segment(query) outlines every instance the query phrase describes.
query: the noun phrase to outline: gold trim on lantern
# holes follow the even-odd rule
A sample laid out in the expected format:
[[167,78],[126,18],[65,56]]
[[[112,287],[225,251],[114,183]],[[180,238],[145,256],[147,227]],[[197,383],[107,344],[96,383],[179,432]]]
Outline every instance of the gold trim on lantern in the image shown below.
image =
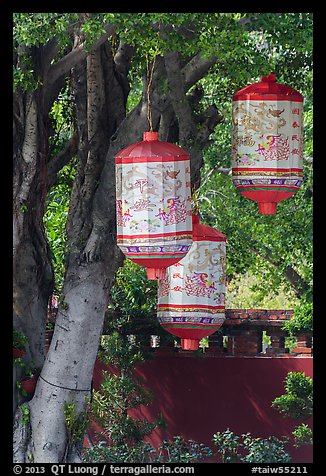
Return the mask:
[[174,313],[179,312],[177,313],[190,312],[199,312],[203,313],[204,312],[210,314],[214,314],[223,313],[224,311],[224,307],[223,309],[219,308],[219,309],[199,308],[197,304],[196,308],[194,307],[184,307],[180,308],[174,307],[169,307],[159,306],[158,311],[158,313],[163,312],[167,312]]
[[149,237],[142,238],[138,237],[134,239],[128,238],[118,238],[117,240],[117,244],[123,244],[125,243],[129,245],[129,246],[132,245],[140,243],[147,243],[164,242],[186,240],[192,240],[192,234],[184,234],[186,235],[181,235],[167,236],[167,235],[155,238],[151,236]]
[[248,171],[232,171],[232,175],[235,176],[244,176],[242,175],[251,176],[249,175],[256,176],[297,176],[301,177],[302,176],[302,172],[298,171],[293,171],[289,170],[284,172],[276,171],[272,169],[269,171],[257,171],[253,168],[252,170]]

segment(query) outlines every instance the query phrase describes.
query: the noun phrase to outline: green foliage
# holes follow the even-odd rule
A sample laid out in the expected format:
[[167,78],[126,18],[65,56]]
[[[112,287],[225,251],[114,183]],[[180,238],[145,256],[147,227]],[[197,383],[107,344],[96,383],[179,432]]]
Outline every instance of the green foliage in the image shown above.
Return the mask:
[[101,342],[101,348],[99,352],[100,359],[105,363],[110,364],[118,368],[125,373],[132,372],[137,363],[144,361],[144,357],[138,345],[129,341],[129,340],[125,338],[115,331],[110,335],[103,336]]
[[250,271],[237,275],[231,279],[227,287],[226,300],[228,308],[243,309],[261,308],[262,309],[291,309],[297,306],[299,301],[294,292],[291,288],[280,287],[276,289],[271,289],[265,285],[267,277],[264,279],[265,272],[262,270],[261,274],[257,275]]
[[313,433],[309,426],[303,423],[300,425],[298,425],[292,433],[293,436],[295,441],[294,445],[295,447],[299,447],[303,445],[312,445],[313,443]]
[[25,350],[25,347],[28,342],[28,338],[27,337],[23,332],[16,328],[13,328],[13,347],[18,349],[21,350]]
[[111,298],[112,302],[110,309],[118,312],[122,319],[131,319],[134,317],[149,317],[156,313],[157,287],[157,282],[148,280],[145,268],[134,263],[130,260],[126,259],[123,266],[116,272],[115,281],[111,289]]
[[185,440],[182,436],[174,436],[172,440],[165,439],[159,447],[157,453],[158,451],[158,457],[157,462],[172,463],[196,463],[201,462],[212,456],[212,452],[210,448],[201,443],[199,443],[191,439]]
[[248,453],[242,458],[242,462],[247,463],[284,463],[291,462],[291,458],[289,454],[285,451],[285,445],[289,440],[286,436],[279,439],[274,436],[271,436],[265,439],[261,438],[252,438],[250,433],[246,433],[248,434],[242,435],[243,439],[243,444],[245,449]]
[[[313,382],[311,378],[305,376],[304,372],[289,372],[285,380],[285,394],[274,399],[272,403],[272,406],[283,415],[298,420],[304,421],[313,416]],[[302,423],[296,427],[292,434],[294,438],[294,446],[297,447],[308,444],[313,444],[313,432],[306,424]]]
[[14,44],[19,45],[23,45],[27,47],[34,46],[38,46],[44,44],[52,37],[57,37],[63,33],[66,40],[69,38],[67,29],[68,29],[69,24],[78,21],[78,14],[74,13],[13,13],[13,19],[14,23],[13,34]]
[[51,255],[55,276],[55,280],[54,293],[59,295],[62,288],[65,270],[66,236],[66,223],[69,211],[69,203],[72,185],[75,175],[75,160],[62,168],[58,175],[58,179],[55,185],[50,191],[47,196],[46,209],[43,220],[50,248]]
[[59,50],[58,55],[63,52],[64,48],[71,44],[71,40],[69,32],[69,27],[75,24],[78,20],[78,14],[74,13],[13,13],[13,34],[14,54],[17,55],[17,60],[14,64],[13,78],[14,80],[14,89],[20,88],[23,90],[32,90],[43,85],[41,78],[38,77],[39,72],[35,71],[32,57],[35,49],[44,45],[51,39],[56,38],[59,46]]
[[21,358],[17,358],[16,360],[15,358],[15,364],[16,366],[21,368],[23,373],[24,378],[25,377],[30,377],[38,373],[38,372],[35,361],[31,360],[26,361]]
[[132,446],[126,444],[122,444],[118,446],[107,445],[106,441],[101,441],[93,446],[91,449],[85,449],[84,456],[84,462],[96,462],[105,463],[105,462],[116,463],[198,463],[205,460],[212,455],[211,449],[202,444],[190,439],[186,440],[181,436],[175,436],[170,440],[163,440],[162,444],[156,449],[147,442],[143,441]]
[[141,442],[132,446],[126,444],[116,445],[108,445],[106,441],[100,441],[92,446],[92,448],[85,448],[83,455],[83,462],[88,463],[104,463],[108,462],[113,463],[142,463],[153,462],[153,453],[155,456],[155,450],[148,442]]
[[271,405],[284,416],[300,420],[305,420],[311,417],[313,413],[313,382],[311,378],[305,376],[304,372],[289,372],[286,377],[285,382],[285,389],[286,393],[283,395],[274,399]]
[[78,412],[77,407],[75,402],[65,402],[64,407],[65,423],[68,435],[68,441],[69,447],[81,440],[84,436],[87,426],[89,422],[89,415],[87,411]]
[[27,393],[23,387],[21,382],[30,378],[38,375],[39,373],[39,369],[37,369],[36,364],[33,360],[26,361],[21,358],[17,358],[16,360],[15,358],[15,365],[20,368],[22,369],[21,379],[20,381],[16,380],[16,387],[21,395],[24,397],[28,397]]
[[[232,95],[246,85],[260,80],[261,75],[272,71],[276,71],[277,81],[286,83],[298,89],[304,96],[304,156],[311,159],[313,151],[312,132],[312,62],[311,47],[312,15],[308,14],[243,14],[242,21],[250,19],[237,47],[231,50],[238,60],[215,65],[199,83],[204,89],[203,106],[217,103],[219,111],[225,119],[218,124],[212,136],[212,144],[205,153],[205,166],[202,170],[202,184],[197,193],[202,217],[204,222],[218,229],[228,237],[227,275],[234,275],[249,273],[259,279],[253,290],[256,294],[252,296],[255,301],[265,302],[269,295],[284,293],[291,295],[294,288],[296,295],[312,300],[312,161],[304,161],[302,187],[293,197],[278,204],[278,210],[276,216],[265,216],[259,215],[256,203],[243,197],[235,188],[231,181],[231,174],[219,173],[218,168],[230,169],[231,165],[231,123]],[[294,283],[286,279],[291,268],[298,274],[301,280]],[[236,56],[241,50],[243,54],[241,58]]]
[[21,422],[24,426],[25,425],[29,424],[30,420],[30,410],[28,405],[26,404],[24,404],[20,406],[20,410],[22,415]]
[[305,302],[303,301],[294,309],[294,313],[293,317],[290,321],[286,322],[282,329],[287,330],[291,336],[296,336],[303,333],[313,333],[313,304],[309,302]]
[[243,446],[240,440],[240,437],[236,435],[229,429],[225,430],[227,431],[222,432],[218,432],[213,435],[213,442],[216,447],[217,445],[217,452],[221,454],[222,463],[233,463],[239,461],[239,453],[238,455],[239,448]]
[[70,82],[68,79],[65,85],[58,95],[51,108],[49,116],[53,130],[53,134],[49,137],[50,151],[50,155],[54,156],[60,152],[64,147],[66,143],[70,138],[73,131],[74,104],[70,92]]
[[102,338],[102,348],[99,354],[100,357],[105,363],[110,364],[114,367],[114,372],[103,372],[103,379],[100,390],[93,393],[92,412],[94,417],[101,425],[110,442],[114,446],[120,446],[126,443],[131,446],[137,444],[142,441],[144,437],[150,435],[154,429],[164,424],[161,415],[155,422],[133,418],[127,412],[142,405],[148,405],[152,399],[152,394],[143,384],[140,378],[136,378],[134,372],[134,368],[136,364],[144,360],[138,346],[129,342],[127,338],[122,337],[118,332],[113,332],[113,334]]
[[14,65],[13,70],[14,90],[20,88],[25,91],[30,90],[36,89],[39,85],[42,86],[42,83],[34,78],[34,71],[33,66],[30,55],[26,53],[22,53],[20,56],[20,60],[19,65]]
[[221,455],[221,463],[234,463],[238,462],[249,463],[268,463],[291,462],[291,458],[285,449],[285,445],[288,441],[288,438],[284,437],[279,439],[274,436],[271,436],[265,439],[261,438],[253,438],[249,432],[240,436],[235,435],[232,431],[228,430],[214,434],[213,441],[217,448],[218,453]]
[[[75,157],[59,171],[55,184],[48,193],[46,201],[46,209],[43,220],[47,237],[49,243],[55,279],[54,293],[59,294],[62,288],[65,270],[66,236],[66,223],[69,211],[69,204],[72,187],[76,174],[77,158]],[[51,158],[55,157],[65,146],[73,131],[73,107],[69,91],[69,83],[68,81],[59,94],[50,111],[50,118],[52,122],[53,134],[49,139],[50,151]]]
[[[263,299],[272,293],[286,293],[290,295],[290,290],[294,289],[297,295],[311,299],[312,287],[312,201],[309,190],[312,167],[304,167],[304,185],[293,197],[278,204],[278,210],[276,215],[259,215],[256,203],[243,197],[234,187],[229,176],[221,173],[210,173],[213,169],[207,165],[203,172],[204,180],[198,194],[198,198],[202,219],[206,224],[215,227],[227,236],[227,275],[237,275],[249,272],[260,278],[255,287]],[[290,268],[298,273],[301,281],[291,282],[286,278]]]

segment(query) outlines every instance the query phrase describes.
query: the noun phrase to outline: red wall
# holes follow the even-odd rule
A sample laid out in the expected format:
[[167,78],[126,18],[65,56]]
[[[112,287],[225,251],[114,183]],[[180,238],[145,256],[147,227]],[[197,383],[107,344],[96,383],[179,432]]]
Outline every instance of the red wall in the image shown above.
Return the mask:
[[[149,407],[142,407],[132,412],[134,416],[153,419],[162,411],[167,423],[167,430],[155,430],[150,440],[155,446],[165,438],[170,438],[175,435],[181,435],[187,439],[193,439],[214,449],[212,442],[213,434],[219,431],[223,432],[228,428],[238,435],[249,432],[255,437],[267,437],[271,435],[278,437],[283,435],[291,437],[291,432],[299,422],[283,417],[271,407],[272,400],[284,393],[284,379],[289,371],[304,371],[306,376],[312,377],[313,366],[311,357],[212,357],[206,356],[201,358],[185,355],[161,355],[157,354],[154,358],[141,364],[137,369],[138,375],[144,379],[145,385],[153,391],[154,401]],[[294,449],[291,444],[288,448],[294,463],[312,463],[312,450],[310,446]],[[96,389],[100,382],[101,369],[105,366],[97,361],[94,374],[94,385]],[[313,421],[308,421],[310,427]]]

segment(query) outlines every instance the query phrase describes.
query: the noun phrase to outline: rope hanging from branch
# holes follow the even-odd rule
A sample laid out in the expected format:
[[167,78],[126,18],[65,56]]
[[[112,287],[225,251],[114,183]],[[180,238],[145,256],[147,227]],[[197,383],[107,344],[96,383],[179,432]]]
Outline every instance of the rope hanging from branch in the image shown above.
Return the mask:
[[156,57],[158,53],[159,46],[160,28],[160,23],[158,26],[158,32],[156,48],[153,59],[151,70],[150,71],[149,64],[149,57],[148,52],[146,52],[146,56],[147,78],[147,116],[149,124],[150,132],[153,132],[152,116],[151,109],[150,90],[152,82],[154,69],[156,60]]

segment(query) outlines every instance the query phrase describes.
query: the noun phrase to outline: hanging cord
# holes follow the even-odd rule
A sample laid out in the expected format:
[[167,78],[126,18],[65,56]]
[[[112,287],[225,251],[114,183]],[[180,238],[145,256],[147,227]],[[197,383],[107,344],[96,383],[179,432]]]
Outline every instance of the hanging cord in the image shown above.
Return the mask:
[[156,57],[158,52],[160,32],[160,25],[159,23],[158,28],[159,29],[158,34],[156,48],[153,59],[151,70],[149,70],[149,59],[147,51],[146,53],[146,57],[147,77],[147,82],[148,80],[147,89],[147,116],[149,124],[150,130],[150,132],[153,132],[152,115],[151,111],[150,90],[152,82],[153,75],[156,59]]

